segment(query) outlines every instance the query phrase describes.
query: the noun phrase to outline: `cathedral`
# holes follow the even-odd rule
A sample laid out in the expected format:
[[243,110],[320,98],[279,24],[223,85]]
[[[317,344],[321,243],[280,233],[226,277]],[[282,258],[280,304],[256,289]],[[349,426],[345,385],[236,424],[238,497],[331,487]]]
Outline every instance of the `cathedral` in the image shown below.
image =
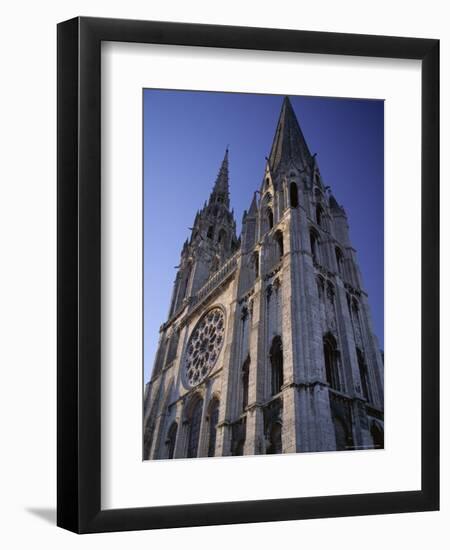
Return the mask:
[[233,212],[230,208],[228,158],[227,150],[208,201],[196,214],[190,238],[184,243],[166,322],[162,326],[151,378],[144,393],[143,459],[161,459],[374,449],[384,447],[383,359],[373,330],[367,294],[364,290],[355,250],[352,246],[346,212],[323,182],[315,154],[311,154],[290,101],[286,96],[283,102],[270,154],[266,161],[261,185],[243,216],[241,233],[238,238]]

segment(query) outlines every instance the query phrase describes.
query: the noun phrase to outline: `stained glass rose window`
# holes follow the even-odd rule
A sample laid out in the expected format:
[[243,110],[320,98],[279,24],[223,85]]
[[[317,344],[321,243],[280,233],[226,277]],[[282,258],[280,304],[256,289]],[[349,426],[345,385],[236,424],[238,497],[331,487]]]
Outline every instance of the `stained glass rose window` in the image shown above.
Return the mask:
[[203,381],[216,362],[222,346],[224,338],[224,313],[218,306],[207,312],[199,321],[195,327],[190,337],[186,350],[184,362],[185,379],[189,386],[194,386]]

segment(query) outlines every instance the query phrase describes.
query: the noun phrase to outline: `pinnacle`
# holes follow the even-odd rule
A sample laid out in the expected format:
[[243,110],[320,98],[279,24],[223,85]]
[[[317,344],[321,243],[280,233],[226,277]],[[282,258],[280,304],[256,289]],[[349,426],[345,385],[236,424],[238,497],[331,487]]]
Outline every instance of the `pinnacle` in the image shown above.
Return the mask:
[[249,216],[255,216],[257,213],[257,208],[256,191],[253,196],[253,197],[248,213]]

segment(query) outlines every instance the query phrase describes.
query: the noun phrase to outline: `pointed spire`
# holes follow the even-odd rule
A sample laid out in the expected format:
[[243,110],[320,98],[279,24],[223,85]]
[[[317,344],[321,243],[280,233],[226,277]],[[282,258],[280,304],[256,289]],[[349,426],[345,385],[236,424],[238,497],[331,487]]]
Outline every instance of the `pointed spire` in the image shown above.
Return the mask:
[[258,208],[257,207],[256,193],[255,191],[253,197],[248,213],[248,215],[254,217],[252,216],[256,216]]
[[304,137],[289,98],[286,96],[283,102],[271,151],[268,161],[270,169],[274,173],[283,168],[288,168],[291,163],[299,169],[311,163],[311,154]]
[[229,163],[228,159],[229,151],[227,146],[225,153],[213,190],[210,196],[209,203],[216,202],[222,202],[228,209],[229,207]]

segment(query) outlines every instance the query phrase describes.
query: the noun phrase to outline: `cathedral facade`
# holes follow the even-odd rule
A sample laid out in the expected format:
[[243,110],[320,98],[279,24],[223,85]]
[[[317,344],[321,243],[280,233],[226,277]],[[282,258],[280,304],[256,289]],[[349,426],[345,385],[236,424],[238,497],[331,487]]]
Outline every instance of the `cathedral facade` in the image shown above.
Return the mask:
[[266,162],[260,189],[243,215],[241,236],[237,237],[235,219],[230,206],[227,150],[209,199],[195,217],[191,235],[183,246],[167,320],[162,326],[151,379],[144,394],[143,459],[159,459],[368,449],[384,447],[383,361],[372,325],[367,294],[363,289],[355,251],[351,244],[346,212],[323,183],[315,155],[311,155],[289,99],[284,98],[270,154]]

